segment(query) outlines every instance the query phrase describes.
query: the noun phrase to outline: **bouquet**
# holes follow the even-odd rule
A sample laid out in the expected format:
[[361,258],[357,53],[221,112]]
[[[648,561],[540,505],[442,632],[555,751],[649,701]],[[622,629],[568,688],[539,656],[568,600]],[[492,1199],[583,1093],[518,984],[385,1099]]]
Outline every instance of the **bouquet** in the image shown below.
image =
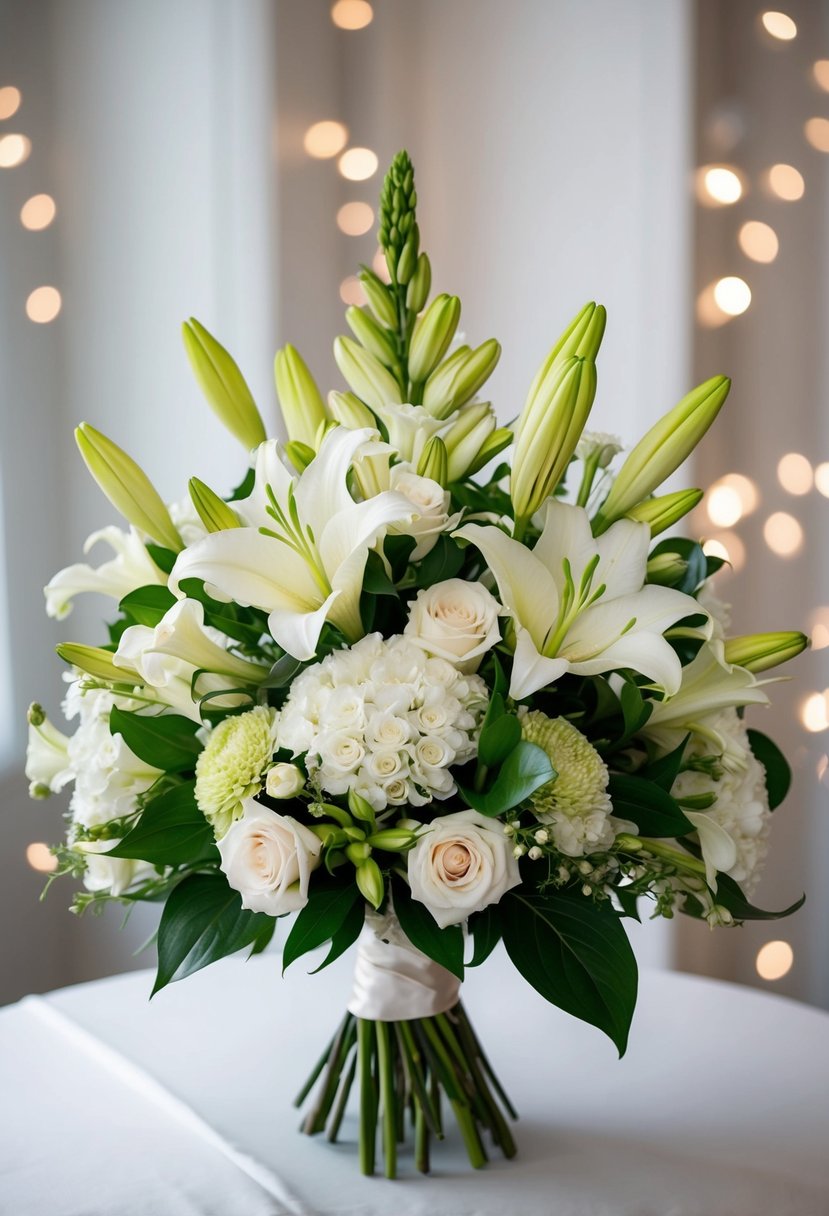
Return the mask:
[[186,499],[167,506],[137,464],[100,431],[82,423],[75,436],[89,471],[129,527],[107,526],[87,543],[108,545],[115,556],[95,567],[81,562],[59,572],[45,589],[48,614],[63,619],[80,591],[104,592],[118,605],[102,646],[64,643],[68,737],[32,705],[27,772],[36,799],[74,785],[55,872],[81,880],[72,910],[161,901],[155,991],[234,951],[264,951],[280,918],[296,914],[283,941],[284,966],[325,945],[324,967],[357,942],[354,987],[343,1018],[297,1101],[315,1094],[302,1128],[336,1139],[353,1088],[359,1093],[359,1151],[362,1171],[373,1173],[379,1131],[387,1176],[395,1176],[398,1144],[412,1123],[417,1168],[428,1170],[430,1145],[451,1110],[474,1166],[484,1164],[488,1144],[513,1155],[510,1106],[459,998],[465,966],[480,966],[500,940],[519,974],[551,1003],[603,1030],[623,1054],[636,999],[638,971],[623,925],[648,904],[654,916],[690,915],[717,926],[773,916],[749,902],[767,851],[771,813],[787,792],[789,769],[774,743],[744,721],[745,708],[768,703],[766,670],[800,653],[808,639],[796,632],[729,637],[728,609],[711,590],[720,563],[691,538],[658,538],[698,504],[700,490],[658,493],[717,418],[730,384],[720,375],[695,388],[626,454],[613,435],[587,431],[606,310],[591,302],[576,315],[539,368],[515,424],[499,427],[492,404],[478,398],[501,353],[494,338],[474,348],[459,339],[460,299],[431,292],[431,262],[420,249],[413,167],[401,152],[387,173],[380,202],[379,240],[389,274],[361,271],[367,308],[349,307],[333,352],[347,388],[322,397],[300,354],[288,345],[275,356],[276,385],[287,441],[269,438],[241,372],[225,349],[195,319],[184,326],[184,345],[207,401],[238,442],[238,488],[226,497],[193,476]]

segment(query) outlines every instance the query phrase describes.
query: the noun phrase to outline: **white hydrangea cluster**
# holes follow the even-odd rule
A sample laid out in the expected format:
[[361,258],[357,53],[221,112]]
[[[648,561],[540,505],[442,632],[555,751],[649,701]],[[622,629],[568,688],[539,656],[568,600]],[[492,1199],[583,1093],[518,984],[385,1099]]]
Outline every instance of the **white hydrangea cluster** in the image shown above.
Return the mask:
[[278,745],[306,758],[307,769],[326,792],[337,796],[354,789],[378,812],[390,805],[422,805],[434,799],[445,799],[457,791],[449,766],[461,765],[475,756],[477,734],[489,695],[479,676],[463,673],[443,658],[427,657],[422,648],[399,636],[384,640],[377,632],[311,666],[296,679],[278,720]]
[[[739,884],[749,897],[757,885],[767,853],[771,819],[765,780],[765,770],[750,750],[746,726],[735,709],[725,709],[710,720],[715,732],[713,738],[697,736],[686,754],[688,760],[707,758],[715,762],[716,773],[691,769],[680,773],[672,789],[673,795],[679,799],[710,793],[716,794],[716,801],[704,814],[728,834],[736,847],[736,863],[725,872]],[[728,740],[724,754],[716,736]],[[732,758],[728,764],[721,763],[725,756]],[[737,756],[743,757],[740,763],[734,760]]]

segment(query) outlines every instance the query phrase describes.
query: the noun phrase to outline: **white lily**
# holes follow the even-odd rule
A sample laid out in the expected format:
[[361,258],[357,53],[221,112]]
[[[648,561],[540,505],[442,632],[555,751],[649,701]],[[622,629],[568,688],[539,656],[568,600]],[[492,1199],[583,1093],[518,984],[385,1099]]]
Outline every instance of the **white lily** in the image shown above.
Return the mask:
[[523,699],[569,672],[589,676],[627,667],[642,674],[669,694],[679,689],[682,669],[678,656],[662,635],[677,620],[701,612],[694,598],[665,587],[644,584],[650,533],[648,525],[621,519],[597,539],[592,536],[589,517],[583,508],[550,500],[546,506],[545,526],[533,551],[495,527],[467,524],[454,534],[477,545],[496,579],[503,606],[514,621],[516,638],[510,693],[515,699]]
[[[244,693],[224,693],[228,687],[238,687],[239,679],[223,674],[201,671],[201,665],[156,650],[156,630],[147,626],[137,625],[126,628],[121,636],[118,649],[113,658],[115,665],[127,671],[137,672],[143,682],[145,695],[154,696],[163,704],[200,723],[202,718],[199,700],[207,694],[222,694],[210,697],[209,708],[226,709],[250,705],[250,697]],[[198,670],[200,675],[193,682]]]
[[69,756],[70,738],[58,729],[42,712],[35,714],[30,713],[25,773],[30,783],[30,796],[41,797],[61,790],[74,777]]
[[351,430],[338,426],[327,434],[317,455],[297,479],[291,476],[280,460],[276,443],[270,440],[258,448],[254,491],[248,500],[233,505],[251,526],[212,534],[179,555],[168,584],[177,595],[181,579],[202,578],[210,594],[269,612],[269,629],[279,645],[299,660],[314,658],[324,621],[331,620],[352,643],[364,634],[358,606],[368,552],[390,525],[410,520],[416,512],[404,495],[389,490],[357,504],[347,488],[347,473],[360,446],[377,437],[371,429]]
[[82,549],[85,554],[101,541],[109,545],[116,556],[96,568],[86,563],[73,564],[57,572],[44,589],[47,615],[62,620],[71,612],[73,598],[80,593],[95,592],[110,596],[119,601],[133,590],[149,584],[166,584],[166,576],[154,563],[138,530],[132,526],[127,532],[113,525],[104,528],[90,535]]
[[717,873],[727,873],[735,866],[738,856],[737,846],[729,833],[709,815],[703,812],[696,812],[684,809],[685,817],[694,825],[698,836],[703,859],[706,869],[706,881],[713,891],[717,892]]

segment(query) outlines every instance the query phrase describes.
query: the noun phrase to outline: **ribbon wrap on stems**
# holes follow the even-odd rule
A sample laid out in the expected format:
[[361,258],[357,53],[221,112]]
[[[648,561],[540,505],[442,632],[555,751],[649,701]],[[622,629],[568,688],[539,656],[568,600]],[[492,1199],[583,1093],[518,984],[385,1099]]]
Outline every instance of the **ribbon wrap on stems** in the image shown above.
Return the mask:
[[382,917],[370,911],[358,942],[352,993],[346,1009],[358,1018],[374,1021],[395,1022],[436,1016],[454,1007],[459,1000],[461,984],[456,976],[417,950],[403,933],[393,912]]

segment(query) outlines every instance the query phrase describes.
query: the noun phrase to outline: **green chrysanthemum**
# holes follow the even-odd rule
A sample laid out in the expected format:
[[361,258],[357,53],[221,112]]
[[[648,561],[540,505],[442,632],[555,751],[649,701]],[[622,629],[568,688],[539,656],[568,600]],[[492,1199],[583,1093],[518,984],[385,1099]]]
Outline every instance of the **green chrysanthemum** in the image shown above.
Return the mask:
[[264,772],[272,759],[275,748],[276,710],[259,705],[249,712],[225,719],[212,733],[197,762],[195,793],[197,804],[212,826],[218,839],[225,834],[233,821],[241,816],[243,800],[258,792],[262,785]]
[[579,856],[609,847],[615,835],[611,818],[612,804],[607,791],[608,771],[601,757],[585,736],[563,717],[552,719],[540,711],[529,711],[521,716],[522,735],[525,739],[541,747],[549,757],[558,777],[534,792],[530,800],[537,818],[551,829],[555,846],[567,856]]

